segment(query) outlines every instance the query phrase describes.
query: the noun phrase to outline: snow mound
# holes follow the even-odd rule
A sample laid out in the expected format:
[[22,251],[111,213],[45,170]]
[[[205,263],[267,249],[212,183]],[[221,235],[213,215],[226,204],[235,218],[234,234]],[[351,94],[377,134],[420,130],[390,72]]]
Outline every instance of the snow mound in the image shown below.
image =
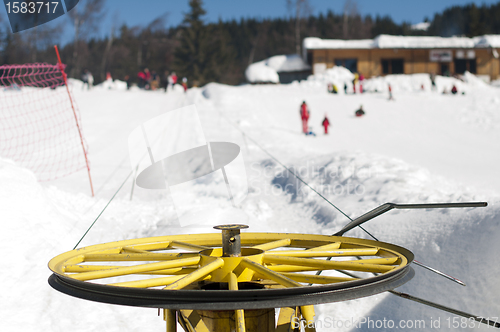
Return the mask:
[[245,75],[248,81],[252,83],[279,83],[279,72],[285,72],[309,70],[310,66],[306,64],[300,56],[296,54],[291,55],[279,55],[271,57],[262,61],[251,64],[245,71]]
[[344,67],[340,66],[335,66],[322,73],[309,76],[307,80],[300,83],[304,85],[320,86],[325,87],[329,84],[333,84],[337,86],[338,91],[342,91],[344,84],[352,85],[352,82],[354,78],[354,74],[350,71]]
[[266,65],[267,64],[263,61],[252,64],[245,71],[245,76],[248,81],[252,83],[279,83],[279,76],[276,71],[276,70]]

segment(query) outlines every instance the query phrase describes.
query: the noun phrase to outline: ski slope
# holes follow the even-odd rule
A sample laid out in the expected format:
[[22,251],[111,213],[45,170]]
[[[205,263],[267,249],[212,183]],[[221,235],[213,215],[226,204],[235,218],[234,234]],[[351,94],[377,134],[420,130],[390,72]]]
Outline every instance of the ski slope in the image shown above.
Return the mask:
[[[228,86],[213,83],[201,88],[191,88],[186,95],[180,87],[168,93],[148,91],[113,89],[108,86],[82,92],[77,80],[73,82],[75,98],[81,111],[85,135],[90,147],[90,157],[96,198],[91,198],[85,171],[48,183],[38,183],[32,172],[0,158],[0,188],[2,231],[0,235],[0,248],[6,255],[5,267],[0,274],[1,293],[0,312],[2,331],[163,331],[164,323],[154,309],[132,308],[90,302],[70,297],[51,289],[47,282],[50,273],[46,263],[54,256],[72,249],[122,183],[123,188],[79,246],[138,237],[214,231],[210,227],[180,228],[167,217],[172,208],[161,191],[135,190],[131,201],[132,179],[126,179],[131,170],[128,155],[127,139],[130,132],[144,121],[171,110],[195,103],[208,141],[233,141],[242,147],[250,192],[236,217],[219,223],[246,223],[254,231],[332,234],[349,221],[310,190],[300,184],[260,147],[294,170],[350,217],[354,218],[386,202],[409,203],[488,201],[489,207],[472,209],[394,210],[369,222],[365,227],[382,241],[394,243],[412,250],[418,260],[465,281],[468,287],[462,287],[417,266],[415,278],[398,290],[467,312],[487,317],[500,317],[498,276],[500,272],[500,260],[496,254],[500,248],[500,172],[497,166],[500,162],[500,89],[485,85],[471,77],[464,83],[438,77],[438,92],[431,92],[427,75],[401,76],[366,81],[366,89],[373,91],[362,95],[327,94],[325,80],[318,78],[288,85]],[[427,324],[423,331],[431,331],[430,320],[441,319],[441,330],[473,330],[469,328],[447,328],[449,314],[384,293],[369,298],[316,306],[318,319],[358,320],[366,316],[373,320],[425,320]],[[298,106],[304,99],[311,108],[310,124],[317,137],[302,135]],[[439,92],[455,83],[465,95],[444,95]],[[323,135],[320,124],[326,113],[332,124],[329,135]],[[365,117],[355,118],[353,112],[362,104],[366,112]],[[366,325],[359,328],[334,328],[339,331],[371,331]],[[389,102],[386,88],[388,82],[392,84],[395,100]],[[366,237],[362,232],[353,229],[347,236]],[[319,331],[333,330],[325,327]]]

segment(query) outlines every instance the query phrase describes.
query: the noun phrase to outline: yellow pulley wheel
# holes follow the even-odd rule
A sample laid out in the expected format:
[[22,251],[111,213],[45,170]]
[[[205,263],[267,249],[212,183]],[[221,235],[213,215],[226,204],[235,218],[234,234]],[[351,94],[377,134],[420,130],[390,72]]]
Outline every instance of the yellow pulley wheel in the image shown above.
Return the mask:
[[[53,288],[70,295],[90,300],[114,304],[172,309],[228,310],[270,308],[290,306],[304,306],[313,304],[335,302],[367,296],[393,289],[413,278],[413,271],[409,265],[413,259],[413,254],[404,248],[391,244],[376,241],[336,236],[284,233],[261,233],[239,232],[245,225],[223,225],[215,227],[223,232],[217,233],[163,236],[120,241],[84,247],[61,254],[49,261],[49,268],[54,272],[48,281]],[[324,271],[322,275],[317,275],[317,271]],[[349,276],[338,272],[345,271]]]

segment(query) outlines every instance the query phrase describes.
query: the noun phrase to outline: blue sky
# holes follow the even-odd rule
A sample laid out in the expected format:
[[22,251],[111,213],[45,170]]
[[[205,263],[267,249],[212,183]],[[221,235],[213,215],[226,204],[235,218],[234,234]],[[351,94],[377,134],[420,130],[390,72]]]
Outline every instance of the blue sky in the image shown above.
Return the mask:
[[[112,24],[112,17],[117,15],[119,22],[131,25],[145,25],[163,13],[169,13],[167,23],[169,25],[177,25],[182,21],[184,13],[188,11],[188,0],[107,0],[107,16],[100,33],[108,33]],[[410,0],[357,0],[358,9],[362,15],[382,16],[389,15],[398,23],[405,21],[412,23],[420,23],[426,16],[432,18],[436,12],[440,12],[445,8],[455,5],[464,5],[472,2],[478,5],[485,4],[494,4],[500,0],[420,0],[416,1]],[[289,15],[286,5],[286,0],[204,0],[204,6],[207,12],[205,20],[209,22],[216,21],[220,18],[226,20],[253,17],[259,18],[282,17]],[[314,14],[326,13],[329,9],[338,13],[342,12],[345,0],[309,0]]]
[[[167,26],[173,26],[181,23],[183,16],[189,9],[187,0],[106,0],[106,14],[99,28],[98,37],[104,37],[110,33],[113,23],[121,24],[125,23],[129,26],[145,26],[159,16],[168,12]],[[426,17],[432,18],[434,14],[454,5],[463,5],[474,2],[478,5],[499,3],[499,0],[420,0],[416,1],[410,0],[356,0],[359,12],[363,15],[382,16],[389,15],[398,23],[404,22],[419,23]],[[259,18],[285,17],[290,15],[287,9],[286,0],[204,0],[204,7],[208,13],[205,17],[205,22],[213,22],[219,19],[226,20],[254,17]],[[313,14],[326,13],[329,9],[340,14],[343,9],[345,0],[309,0]],[[72,28],[68,25],[62,40],[63,44],[72,40],[73,33]],[[58,22],[64,21],[69,22],[66,15],[57,19]],[[5,18],[5,10],[0,14]]]

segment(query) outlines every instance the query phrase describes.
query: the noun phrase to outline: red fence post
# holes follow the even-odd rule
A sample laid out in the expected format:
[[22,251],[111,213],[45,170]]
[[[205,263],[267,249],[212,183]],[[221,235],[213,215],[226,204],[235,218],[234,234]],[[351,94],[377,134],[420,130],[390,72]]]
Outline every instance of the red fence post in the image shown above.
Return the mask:
[[64,71],[64,69],[60,56],[57,45],[54,45],[55,50],[57,55],[59,66],[59,68],[62,74],[64,82],[65,83],[68,94],[73,112],[75,119],[76,124],[80,138],[85,159],[88,172],[89,180],[91,189],[92,197],[94,197],[94,191],[91,177],[90,168],[89,162],[87,156],[87,151],[85,150],[85,146],[83,141],[83,137],[74,106],[71,94],[70,93],[67,81],[67,75]]

